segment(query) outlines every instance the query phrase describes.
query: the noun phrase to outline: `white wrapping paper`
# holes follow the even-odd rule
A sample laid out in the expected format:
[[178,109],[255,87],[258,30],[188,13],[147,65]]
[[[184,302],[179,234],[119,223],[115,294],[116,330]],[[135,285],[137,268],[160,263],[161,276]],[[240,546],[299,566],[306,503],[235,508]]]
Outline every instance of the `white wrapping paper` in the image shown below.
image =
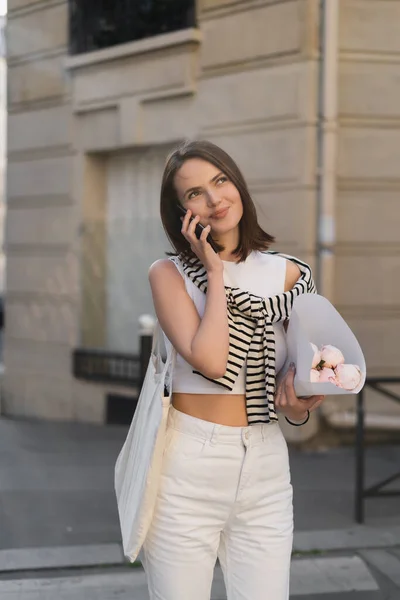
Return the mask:
[[[288,358],[278,377],[278,382],[285,374],[292,361],[296,366],[296,373],[294,381],[296,396],[357,394],[364,386],[366,375],[366,368],[364,356],[360,346],[354,334],[339,313],[327,299],[317,294],[302,294],[294,300],[287,333]],[[360,384],[351,391],[340,388],[331,383],[310,383],[310,372],[314,352],[310,344],[312,342],[319,348],[323,345],[333,345],[343,352],[346,364],[353,364],[360,367],[362,375]]]

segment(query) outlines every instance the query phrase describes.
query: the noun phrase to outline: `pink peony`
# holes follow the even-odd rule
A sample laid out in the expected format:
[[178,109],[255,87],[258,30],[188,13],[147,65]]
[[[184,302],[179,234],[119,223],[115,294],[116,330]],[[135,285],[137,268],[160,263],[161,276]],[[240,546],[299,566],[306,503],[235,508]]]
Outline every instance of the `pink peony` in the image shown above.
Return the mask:
[[332,369],[324,367],[319,373],[320,377],[319,378],[319,382],[324,382],[324,383],[328,382],[336,384],[336,380],[335,373]]
[[314,356],[312,360],[312,369],[314,369],[317,367],[321,360],[321,354],[319,350],[315,344],[311,343],[314,353]]
[[319,381],[320,379],[320,372],[317,370],[313,368],[310,371],[310,381],[314,383]]
[[352,390],[356,388],[359,384],[361,380],[361,372],[360,368],[356,365],[350,364],[340,364],[335,368],[336,376],[336,384],[337,386],[347,390]]
[[344,363],[345,361],[344,357],[341,351],[337,348],[331,345],[324,345],[321,350],[321,358],[324,362],[323,366],[324,368],[335,369],[339,365]]

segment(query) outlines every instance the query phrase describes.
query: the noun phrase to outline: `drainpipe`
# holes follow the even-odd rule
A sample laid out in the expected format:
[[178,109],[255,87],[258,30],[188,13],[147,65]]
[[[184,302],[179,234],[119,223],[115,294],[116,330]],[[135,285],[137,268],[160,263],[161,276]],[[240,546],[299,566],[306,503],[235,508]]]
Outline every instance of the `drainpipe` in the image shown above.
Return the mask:
[[[339,0],[319,0],[319,49],[317,115],[317,150],[316,247],[316,268],[315,276],[317,288],[319,293],[334,303],[334,258],[336,233],[335,228],[336,168],[337,146],[338,49],[338,40]],[[317,410],[312,422],[315,432],[319,427],[319,416],[324,412],[324,406]],[[326,417],[330,420],[328,411]]]
[[330,301],[334,301],[334,276],[335,228],[336,169],[337,151],[337,118],[338,76],[339,0],[320,0],[319,21],[319,37],[320,41],[319,64],[318,91],[317,157],[317,230],[316,253],[316,280],[319,293],[327,297]]
[[[337,98],[338,46],[338,32],[339,0],[319,0],[319,46],[317,116],[317,186],[316,201],[317,207],[316,214],[316,266],[314,273],[318,292],[332,301],[334,300],[334,260],[335,238],[335,206],[336,186]],[[281,425],[286,439],[292,442],[304,441],[312,437],[318,431],[320,414],[324,411],[322,406],[314,412],[308,424],[296,431],[282,420]]]

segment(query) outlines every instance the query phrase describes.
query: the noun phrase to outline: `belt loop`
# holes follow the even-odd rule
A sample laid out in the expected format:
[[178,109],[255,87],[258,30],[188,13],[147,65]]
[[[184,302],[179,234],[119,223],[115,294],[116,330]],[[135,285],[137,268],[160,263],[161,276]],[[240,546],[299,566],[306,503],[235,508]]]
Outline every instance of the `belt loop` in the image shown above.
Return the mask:
[[242,430],[242,441],[243,445],[247,448],[249,446],[250,436],[250,428],[248,427],[244,427]]
[[218,442],[219,433],[220,427],[218,424],[215,424],[213,428],[210,440],[210,444],[212,445],[216,445]]
[[262,440],[263,444],[265,442],[266,434],[265,436],[266,432],[266,424],[262,423],[261,426],[261,430]]

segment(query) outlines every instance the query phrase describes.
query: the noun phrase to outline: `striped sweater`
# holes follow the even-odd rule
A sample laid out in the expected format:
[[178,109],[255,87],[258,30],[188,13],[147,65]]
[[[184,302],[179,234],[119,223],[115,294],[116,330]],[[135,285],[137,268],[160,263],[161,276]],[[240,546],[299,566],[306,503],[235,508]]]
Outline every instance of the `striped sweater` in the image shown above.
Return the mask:
[[[249,425],[276,421],[277,417],[274,405],[275,387],[275,337],[273,324],[289,318],[294,300],[298,295],[305,293],[317,293],[309,265],[294,257],[269,250],[267,253],[277,255],[294,262],[300,270],[301,275],[292,290],[267,298],[263,298],[237,288],[225,286],[227,301],[229,332],[229,352],[226,371],[222,378],[209,380],[224,387],[228,390],[232,390],[235,381],[246,359],[247,359],[246,377],[246,406]],[[180,257],[184,272],[202,292],[207,293],[207,274],[202,264],[197,258],[188,260]],[[193,372],[206,378],[202,373],[195,370]]]

